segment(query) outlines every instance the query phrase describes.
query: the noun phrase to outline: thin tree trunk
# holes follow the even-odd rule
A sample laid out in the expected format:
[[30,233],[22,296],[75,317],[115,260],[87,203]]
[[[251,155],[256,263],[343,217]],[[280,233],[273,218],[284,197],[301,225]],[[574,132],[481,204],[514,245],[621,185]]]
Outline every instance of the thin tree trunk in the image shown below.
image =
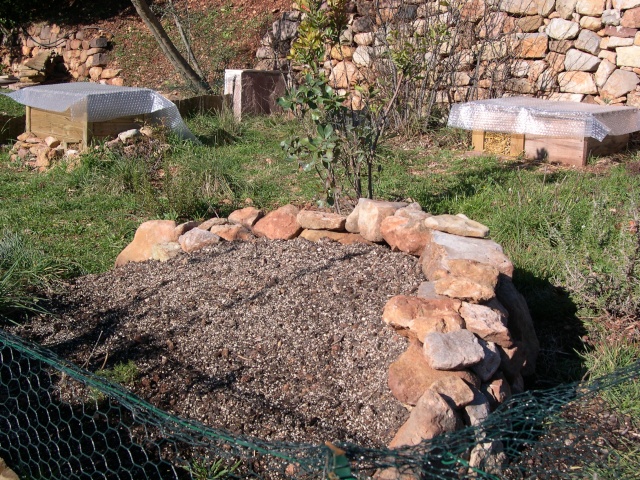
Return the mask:
[[188,63],[190,64],[199,77],[203,79],[206,78],[200,67],[191,47],[186,33],[178,16],[175,11],[175,7],[172,0],[169,1],[171,9],[171,14],[180,36],[186,51]]
[[131,0],[138,14],[154,36],[161,49],[178,73],[201,94],[207,94],[213,91],[205,79],[199,76],[179,52],[156,17],[151,10],[145,0]]

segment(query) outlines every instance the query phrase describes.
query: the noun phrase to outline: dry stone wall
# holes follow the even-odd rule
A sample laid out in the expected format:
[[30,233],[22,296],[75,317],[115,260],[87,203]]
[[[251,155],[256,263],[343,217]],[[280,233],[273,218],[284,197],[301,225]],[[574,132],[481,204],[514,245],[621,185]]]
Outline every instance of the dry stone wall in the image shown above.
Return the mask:
[[[332,213],[303,210],[289,204],[267,214],[253,207],[236,210],[226,218],[215,218],[202,222],[189,222],[178,225],[173,221],[156,220],[143,223],[137,230],[133,240],[117,257],[116,266],[152,259],[166,261],[178,255],[197,251],[222,241],[250,241],[258,236],[273,240],[289,240],[299,237],[312,241],[332,240],[347,244],[355,242],[385,243],[391,248],[418,257],[425,279],[415,295],[401,295],[390,298],[382,313],[382,322],[409,340],[407,350],[389,367],[388,384],[393,395],[410,410],[410,415],[389,444],[391,448],[414,445],[444,432],[481,424],[490,413],[513,394],[524,391],[523,377],[534,374],[539,345],[526,302],[512,282],[514,266],[498,244],[489,238],[489,228],[462,215],[430,215],[417,204],[361,199],[352,213],[346,217]],[[476,467],[489,455],[497,466],[504,456],[498,441],[489,445],[480,443],[469,455],[469,466]],[[389,469],[378,472],[376,479],[398,478],[398,472]],[[402,478],[417,478],[404,471]]]
[[[335,86],[347,92],[355,86],[379,81],[394,70],[389,60],[404,50],[409,54],[412,62],[421,64],[415,73],[415,88],[424,92],[435,92],[433,101],[446,103],[511,95],[522,95],[605,104],[640,106],[640,0],[471,0],[444,2],[421,0],[359,0],[348,4],[348,27],[341,33],[339,45],[327,45],[324,69]],[[256,69],[288,68],[287,55],[305,13],[297,10],[283,14],[264,37],[258,51]]]
[[40,83],[46,80],[67,80],[90,81],[122,86],[124,81],[119,77],[121,70],[108,67],[113,46],[110,35],[92,27],[73,29],[64,29],[57,25],[34,24],[28,27],[25,31],[4,36],[0,48],[1,63],[19,77],[21,83],[28,84]]

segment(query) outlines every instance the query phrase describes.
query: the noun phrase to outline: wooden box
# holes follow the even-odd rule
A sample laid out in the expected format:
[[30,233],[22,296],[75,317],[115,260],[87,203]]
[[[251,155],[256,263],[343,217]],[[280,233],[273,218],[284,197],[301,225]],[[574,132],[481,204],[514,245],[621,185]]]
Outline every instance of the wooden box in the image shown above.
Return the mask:
[[[605,137],[602,142],[590,137],[555,137],[527,134],[510,134],[510,149],[507,155],[517,156],[523,153],[528,158],[539,160],[546,160],[563,164],[577,166],[585,166],[589,156],[607,155],[625,150],[629,139],[629,134]],[[483,131],[473,131],[472,138],[473,147],[475,151],[485,151],[485,145],[487,134]]]
[[135,128],[140,128],[148,119],[148,115],[142,114],[123,117],[101,122],[88,122],[84,120],[72,119],[69,111],[59,112],[44,110],[26,106],[25,129],[42,138],[53,136],[62,142],[71,143],[82,143],[86,148],[93,139],[115,138],[120,132]]

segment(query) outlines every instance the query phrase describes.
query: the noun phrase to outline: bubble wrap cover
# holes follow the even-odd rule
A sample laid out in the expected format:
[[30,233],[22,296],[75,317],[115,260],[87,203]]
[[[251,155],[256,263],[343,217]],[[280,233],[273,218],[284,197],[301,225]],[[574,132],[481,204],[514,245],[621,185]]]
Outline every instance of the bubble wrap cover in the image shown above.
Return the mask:
[[141,114],[150,114],[152,119],[165,125],[182,138],[196,140],[184,123],[175,104],[153,90],[143,88],[123,87],[84,82],[71,83],[38,86],[22,89],[7,95],[17,102],[25,105],[43,110],[62,112],[69,110],[72,120],[83,120],[89,122],[100,122],[122,117]]
[[471,130],[538,135],[557,137],[592,137],[601,142],[607,135],[622,135],[640,130],[640,108],[630,107],[614,107],[573,102],[553,101],[527,97],[510,97],[497,99],[473,101],[461,104],[454,104],[451,109],[447,126]]

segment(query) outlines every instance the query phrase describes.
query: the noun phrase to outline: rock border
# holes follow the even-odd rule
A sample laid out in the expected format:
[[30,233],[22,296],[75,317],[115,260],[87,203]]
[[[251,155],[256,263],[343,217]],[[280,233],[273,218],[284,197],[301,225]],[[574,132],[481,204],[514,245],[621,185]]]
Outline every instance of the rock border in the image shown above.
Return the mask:
[[[382,313],[383,322],[409,340],[408,348],[389,368],[388,384],[392,393],[410,412],[409,418],[400,428],[388,446],[392,448],[416,445],[439,434],[481,424],[493,410],[513,394],[524,391],[524,377],[534,374],[539,344],[525,299],[516,289],[512,281],[514,267],[499,244],[490,239],[487,227],[462,215],[430,215],[416,203],[392,202],[361,199],[347,217],[332,213],[299,209],[292,205],[286,205],[266,214],[253,206],[231,212],[228,218],[213,218],[203,222],[187,222],[179,225],[169,220],[154,220],[143,223],[137,230],[133,240],[117,257],[115,266],[152,259],[165,261],[183,252],[190,253],[222,241],[245,241],[260,237],[276,240],[289,240],[299,237],[312,241],[327,239],[343,243],[385,243],[392,249],[418,257],[425,279],[415,296],[399,295],[388,300]],[[505,459],[500,442],[480,443],[469,452],[469,467],[499,471]],[[397,478],[401,473],[392,468],[377,472],[377,479]],[[402,478],[418,478],[410,472],[402,472]]]

